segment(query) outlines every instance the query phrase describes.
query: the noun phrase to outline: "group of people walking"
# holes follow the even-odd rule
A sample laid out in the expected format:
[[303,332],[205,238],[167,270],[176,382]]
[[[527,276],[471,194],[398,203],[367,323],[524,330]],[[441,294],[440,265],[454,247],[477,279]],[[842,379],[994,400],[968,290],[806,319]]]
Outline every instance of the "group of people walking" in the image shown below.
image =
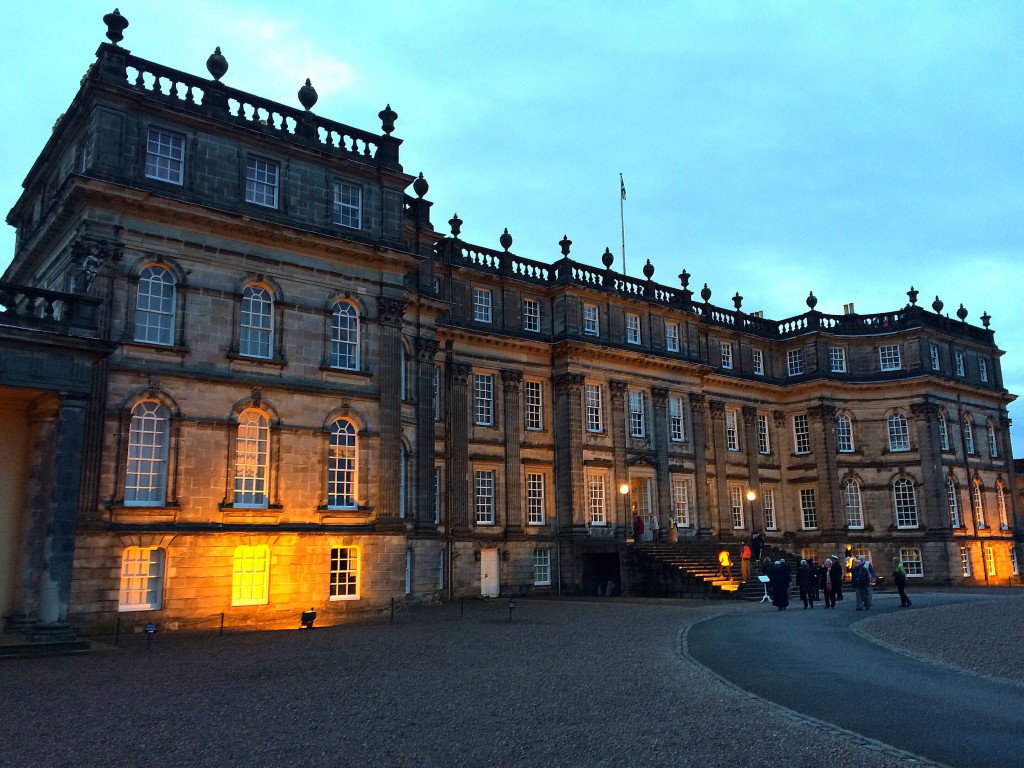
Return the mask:
[[[843,600],[844,573],[843,562],[837,555],[826,559],[820,567],[814,560],[801,560],[796,572],[796,582],[804,609],[813,609],[814,603],[824,597],[825,607],[835,609],[837,601]],[[856,611],[868,610],[872,607],[873,587],[877,580],[877,575],[871,562],[862,555],[850,558],[850,583],[855,595]],[[788,565],[783,559],[772,562],[766,558],[763,566],[769,578],[769,592],[774,606],[779,610],[787,610],[790,600],[789,592],[792,573]],[[912,604],[905,592],[907,573],[899,557],[893,559],[894,568],[893,578],[900,596],[900,607],[908,607]]]

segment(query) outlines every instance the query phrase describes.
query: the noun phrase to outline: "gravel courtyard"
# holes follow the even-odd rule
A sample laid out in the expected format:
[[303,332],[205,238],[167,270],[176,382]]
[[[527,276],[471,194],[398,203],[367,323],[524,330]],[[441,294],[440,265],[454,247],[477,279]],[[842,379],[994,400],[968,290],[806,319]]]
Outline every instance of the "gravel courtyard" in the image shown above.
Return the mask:
[[[159,636],[151,652],[138,635],[123,640],[120,648],[71,657],[0,661],[0,691],[4,704],[0,725],[0,763],[12,766],[274,766],[278,765],[483,766],[741,766],[750,764],[900,766],[923,764],[861,738],[793,716],[720,681],[679,653],[682,631],[691,623],[718,612],[759,610],[758,605],[696,601],[567,601],[519,600],[511,623],[505,602],[467,602],[463,619],[457,605],[407,611],[389,623],[219,636]],[[1015,624],[1019,652],[1024,600],[1007,598],[875,617],[870,631],[916,652],[928,653],[935,634],[935,614],[972,625],[972,643],[962,643],[966,655],[979,647],[978,628]]]

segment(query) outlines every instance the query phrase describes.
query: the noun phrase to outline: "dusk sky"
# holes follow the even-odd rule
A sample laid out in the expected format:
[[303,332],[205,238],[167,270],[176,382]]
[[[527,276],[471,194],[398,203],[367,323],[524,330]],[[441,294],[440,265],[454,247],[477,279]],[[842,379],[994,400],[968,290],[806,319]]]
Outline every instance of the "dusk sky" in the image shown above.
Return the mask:
[[[218,44],[231,64],[224,83],[298,108],[296,92],[308,76],[321,96],[313,111],[324,117],[379,133],[378,113],[388,102],[397,112],[405,171],[425,174],[438,231],[458,211],[466,240],[495,249],[505,226],[514,237],[513,253],[546,262],[557,260],[563,233],[573,241],[572,258],[595,266],[610,246],[620,267],[619,172],[625,176],[626,271],[636,277],[647,258],[656,268],[655,280],[675,287],[684,266],[696,291],[707,281],[716,304],[727,306],[736,291],[745,296],[744,309],[778,319],[806,312],[805,297],[813,289],[821,311],[840,313],[847,302],[864,314],[902,308],[912,284],[927,307],[938,294],[952,317],[962,301],[975,325],[985,310],[991,314],[1008,390],[1024,394],[1024,304],[1019,298],[1024,237],[1024,2],[442,2],[181,2],[171,4],[132,2],[118,6],[130,23],[121,45],[140,57],[206,77],[205,60]],[[57,118],[66,109],[105,34],[102,18],[114,2],[47,2],[6,4],[0,87],[5,116],[0,126],[0,206],[6,214]],[[1024,404],[1010,406],[1017,455],[1024,455]],[[0,231],[0,271],[13,254],[14,229]]]

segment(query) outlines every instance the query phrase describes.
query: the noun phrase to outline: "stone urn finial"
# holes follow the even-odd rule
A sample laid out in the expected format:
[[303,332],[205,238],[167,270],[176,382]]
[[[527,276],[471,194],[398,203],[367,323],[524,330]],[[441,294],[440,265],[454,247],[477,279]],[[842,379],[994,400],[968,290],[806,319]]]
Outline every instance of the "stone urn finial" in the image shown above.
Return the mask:
[[705,284],[700,292],[700,295],[704,302],[707,303],[709,302],[712,295],[712,292],[707,283],[703,283]]
[[981,320],[984,328],[989,328],[991,320],[991,316],[985,311],[981,317]]
[[217,46],[213,54],[208,57],[206,64],[208,71],[215,81],[220,81],[229,68],[228,62],[221,52],[221,48]]
[[382,130],[386,135],[390,135],[395,130],[395,123],[399,115],[391,109],[389,102],[384,109],[378,113],[378,115],[382,122]]
[[505,228],[502,235],[500,236],[499,241],[501,246],[505,252],[508,252],[511,247],[513,243],[513,239],[509,232],[507,228]]
[[611,252],[607,246],[605,251],[602,255],[602,263],[606,269],[611,269],[614,262],[614,256]]
[[123,38],[123,32],[129,25],[128,20],[120,14],[119,9],[115,8],[113,12],[108,14],[104,15],[103,20],[107,27],[106,37],[116,46]]
[[563,239],[559,243],[563,257],[568,258],[570,251],[572,241],[568,239],[567,235],[563,235]]
[[429,190],[429,184],[425,179],[422,171],[413,182],[413,189],[419,198],[423,198]]
[[308,113],[316,103],[318,99],[318,95],[309,78],[307,78],[304,85],[298,90],[298,101]]
[[912,285],[911,288],[907,293],[909,300],[910,305],[915,306],[917,302],[917,298],[919,293]]
[[808,296],[806,300],[806,304],[812,312],[814,310],[819,300],[814,295],[812,290]]
[[740,295],[737,291],[732,300],[736,309],[738,312],[741,308],[744,297]]
[[941,314],[944,304],[940,299],[937,294],[932,304],[932,308],[937,314]]
[[963,303],[961,303],[956,313],[958,318],[962,321],[965,321],[969,313],[968,310],[964,307]]
[[691,275],[688,271],[684,268],[678,276],[681,284],[682,288],[687,289]]
[[646,279],[651,280],[655,272],[655,268],[648,258],[643,268],[643,273]]
[[453,237],[458,237],[461,231],[461,227],[464,222],[459,218],[456,212],[451,220],[450,218],[449,223]]

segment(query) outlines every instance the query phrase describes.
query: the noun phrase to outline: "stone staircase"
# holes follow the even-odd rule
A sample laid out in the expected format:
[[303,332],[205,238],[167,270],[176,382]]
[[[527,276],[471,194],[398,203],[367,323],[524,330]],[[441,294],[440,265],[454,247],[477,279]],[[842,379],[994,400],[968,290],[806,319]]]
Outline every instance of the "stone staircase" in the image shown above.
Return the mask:
[[[761,573],[761,563],[751,562],[751,578],[741,582],[740,544],[732,542],[723,545],[715,538],[681,539],[678,543],[638,543],[630,546],[628,560],[632,594],[654,597],[761,600],[765,591],[763,585],[757,578]],[[773,546],[765,545],[761,556],[775,560],[783,558],[789,563],[794,576],[790,592],[795,589],[795,573],[800,557]],[[729,550],[733,562],[731,579],[722,579],[719,574],[718,554],[723,547]]]

